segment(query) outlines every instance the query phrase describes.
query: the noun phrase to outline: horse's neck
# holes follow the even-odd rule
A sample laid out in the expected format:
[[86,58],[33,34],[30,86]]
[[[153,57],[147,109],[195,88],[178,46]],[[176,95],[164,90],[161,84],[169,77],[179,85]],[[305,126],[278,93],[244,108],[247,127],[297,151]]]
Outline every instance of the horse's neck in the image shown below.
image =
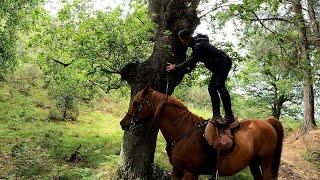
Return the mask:
[[[158,121],[158,125],[160,130],[168,143],[171,143],[179,138],[183,135],[187,133],[192,127],[195,127],[196,122],[192,122],[192,120],[188,119],[181,119],[180,113],[176,113],[178,112],[173,108],[168,106],[164,107],[163,106],[163,111],[160,113]],[[190,113],[190,116],[186,118],[198,118],[193,115],[189,112],[185,110],[180,110],[182,111],[186,111],[186,113]]]

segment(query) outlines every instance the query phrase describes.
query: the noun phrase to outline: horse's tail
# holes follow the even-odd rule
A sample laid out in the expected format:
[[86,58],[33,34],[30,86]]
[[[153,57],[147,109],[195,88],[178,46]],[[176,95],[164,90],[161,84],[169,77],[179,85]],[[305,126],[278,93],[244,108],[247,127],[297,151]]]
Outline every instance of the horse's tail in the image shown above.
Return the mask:
[[272,167],[271,166],[272,172],[272,177],[276,179],[277,179],[278,175],[279,168],[280,164],[280,160],[282,151],[282,147],[283,143],[284,134],[282,125],[278,119],[272,117],[267,120],[267,122],[271,124],[274,129],[276,130],[277,136],[277,142],[276,147],[273,158]]

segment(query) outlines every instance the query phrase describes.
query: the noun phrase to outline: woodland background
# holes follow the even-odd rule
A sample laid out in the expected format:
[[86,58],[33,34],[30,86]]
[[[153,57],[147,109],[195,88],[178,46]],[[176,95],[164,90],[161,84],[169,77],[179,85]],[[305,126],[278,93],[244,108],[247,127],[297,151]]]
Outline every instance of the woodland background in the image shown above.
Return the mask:
[[[131,97],[144,83],[134,87],[127,73],[128,65],[146,63],[148,58],[157,50],[171,55],[174,48],[171,44],[162,43],[158,49],[154,48],[159,38],[159,26],[157,4],[153,0],[145,1],[141,0],[121,1],[119,7],[100,10],[94,8],[98,2],[89,0],[80,1],[2,0],[0,6],[0,178],[16,179],[111,179],[119,174],[120,157],[124,133],[118,124],[127,111]],[[275,116],[283,123],[287,139],[284,151],[282,170],[282,177],[317,178],[317,174],[304,172],[304,167],[320,173],[320,133],[316,128],[319,123],[320,112],[319,108],[320,48],[320,32],[319,28],[320,10],[320,2],[312,0],[303,0],[281,1],[276,0],[228,1],[204,1],[197,1],[196,12],[201,22],[207,24],[211,43],[225,51],[233,58],[234,62],[227,85],[232,97],[232,104],[235,115],[241,119],[252,118],[265,119],[270,116]],[[197,68],[190,74],[184,76],[182,82],[174,80],[177,86],[171,88],[172,95],[186,103],[192,112],[205,118],[211,118],[211,103],[207,88],[211,76],[201,63]],[[171,167],[168,161],[163,137],[159,132],[152,166],[154,179],[165,179],[170,177]],[[252,176],[246,170],[234,176],[234,179],[248,179]],[[53,13],[45,7],[49,3],[57,4],[57,13]],[[172,31],[164,30],[161,38],[174,37]],[[184,5],[189,8],[196,2],[185,0]],[[233,36],[224,39],[226,30],[233,32]],[[166,67],[164,62],[159,71]],[[187,58],[191,53],[189,48]],[[111,2],[99,2],[107,4]]]

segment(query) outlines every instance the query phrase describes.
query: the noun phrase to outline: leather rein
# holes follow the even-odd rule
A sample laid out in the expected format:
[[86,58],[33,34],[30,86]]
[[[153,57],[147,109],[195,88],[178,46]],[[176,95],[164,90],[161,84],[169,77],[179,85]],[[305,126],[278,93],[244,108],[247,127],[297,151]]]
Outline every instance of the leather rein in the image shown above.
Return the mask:
[[195,125],[196,126],[184,133],[175,140],[173,142],[169,143],[167,143],[167,145],[166,150],[169,157],[170,159],[171,157],[171,152],[173,148],[178,142],[187,137],[197,130],[206,126],[208,122],[209,121],[205,121]]

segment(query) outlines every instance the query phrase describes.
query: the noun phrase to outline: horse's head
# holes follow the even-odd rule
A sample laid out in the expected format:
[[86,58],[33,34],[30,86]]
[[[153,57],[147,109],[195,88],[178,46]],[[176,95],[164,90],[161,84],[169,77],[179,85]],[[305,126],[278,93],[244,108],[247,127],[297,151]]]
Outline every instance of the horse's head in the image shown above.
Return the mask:
[[135,127],[143,122],[143,120],[150,118],[152,115],[152,111],[150,103],[149,94],[151,92],[149,86],[144,89],[140,91],[134,96],[132,105],[129,107],[128,111],[125,116],[120,122],[120,124],[123,130],[129,130]]

